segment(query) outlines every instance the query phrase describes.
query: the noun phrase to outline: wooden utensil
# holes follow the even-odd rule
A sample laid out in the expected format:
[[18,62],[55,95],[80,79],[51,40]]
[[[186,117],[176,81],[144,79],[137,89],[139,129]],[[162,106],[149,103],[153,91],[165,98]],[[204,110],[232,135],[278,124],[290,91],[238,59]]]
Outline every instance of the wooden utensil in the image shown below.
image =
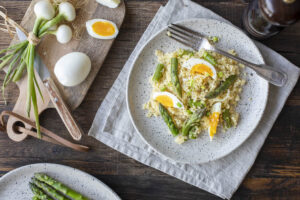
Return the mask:
[[[71,111],[72,110],[79,106],[96,76],[112,44],[114,40],[99,40],[89,36],[85,29],[85,22],[90,19],[97,18],[107,19],[113,21],[120,28],[121,25],[125,16],[125,3],[122,1],[118,8],[113,9],[100,5],[96,1],[90,0],[88,3],[81,7],[77,12],[77,16],[75,21],[74,32],[84,32],[79,40],[73,39],[70,43],[63,45],[57,42],[55,36],[48,36],[42,40],[38,47],[38,52],[44,63],[47,67],[54,82],[62,98]],[[90,58],[92,62],[91,72],[85,81],[79,85],[74,87],[64,87],[58,82],[54,74],[54,65],[61,56],[74,51],[78,51],[86,53]],[[25,107],[27,86],[27,76],[24,76],[17,84],[20,90],[20,95],[13,109],[13,111],[23,116],[26,116],[26,111]],[[54,107],[49,96],[46,88],[36,72],[37,80],[44,97],[44,103],[37,94],[37,98],[39,113],[43,112],[45,109]],[[7,131],[10,138],[15,141],[22,141],[27,137],[27,133],[17,133],[13,128],[14,124],[18,122],[17,118],[9,117],[7,124]],[[33,10],[34,4],[39,0],[33,0],[30,5],[21,23],[21,26],[28,30],[32,29],[35,17]],[[32,111],[30,118],[34,121],[34,115]],[[12,43],[15,43],[17,39],[13,39]],[[24,126],[27,128],[32,128],[27,125]]]

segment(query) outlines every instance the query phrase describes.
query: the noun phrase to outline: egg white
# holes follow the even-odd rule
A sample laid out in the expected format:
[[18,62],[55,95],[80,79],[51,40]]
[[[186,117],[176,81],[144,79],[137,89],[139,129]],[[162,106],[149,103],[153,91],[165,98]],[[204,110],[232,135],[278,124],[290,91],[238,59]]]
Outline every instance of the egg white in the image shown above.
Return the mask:
[[[211,111],[211,115],[214,113],[219,113],[220,116],[221,114],[221,106],[222,106],[220,102],[215,103],[212,107]],[[210,131],[211,127],[209,124],[208,132],[210,139],[211,142],[212,140],[214,135],[212,136],[210,135]],[[218,124],[217,125],[218,127]]]
[[[86,22],[86,28],[89,35],[95,38],[100,39],[111,39],[115,38],[118,34],[119,31],[115,23],[111,21],[103,19],[93,19]],[[114,29],[115,29],[115,33],[113,35],[109,36],[103,36],[99,35],[93,31],[92,25],[96,23],[97,22],[108,22],[113,25]]]
[[216,70],[213,65],[206,61],[206,60],[198,58],[191,58],[184,63],[183,64],[182,66],[190,70],[192,69],[192,67],[198,64],[203,64],[207,66],[212,70],[213,74],[212,78],[215,79],[216,79],[217,75]]
[[118,7],[119,3],[120,5],[120,0],[96,0],[97,2],[101,4],[110,8],[114,8]]
[[[153,94],[153,99],[155,99],[159,96],[167,96],[171,98],[173,102],[173,107],[176,108],[183,109],[184,107],[183,103],[174,95],[168,92],[156,92],[154,93]],[[177,105],[178,104],[182,105],[181,106],[181,107]]]

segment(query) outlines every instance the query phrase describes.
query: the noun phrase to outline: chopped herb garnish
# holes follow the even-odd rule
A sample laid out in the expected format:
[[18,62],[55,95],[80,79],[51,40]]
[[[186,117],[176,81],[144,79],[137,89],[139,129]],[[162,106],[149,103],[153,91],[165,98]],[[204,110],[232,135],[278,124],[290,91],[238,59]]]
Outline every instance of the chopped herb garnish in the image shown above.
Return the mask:
[[161,90],[162,92],[168,90],[166,89],[168,88],[165,87],[161,88]]
[[190,110],[187,110],[187,113],[190,115],[194,113]]
[[180,49],[180,53],[179,56],[181,57],[185,55],[189,55],[190,57],[194,56],[194,52],[190,50]]
[[176,105],[180,108],[183,106],[178,102]]
[[193,105],[193,101],[194,100],[190,99],[189,98],[188,103],[191,108],[194,104]]
[[221,70],[219,73],[218,71],[218,77],[221,78],[225,75],[224,74]]
[[217,43],[219,41],[219,37],[215,36],[211,36],[209,39],[214,43]]
[[208,117],[209,117],[211,113],[208,111],[206,113],[207,118]]
[[189,139],[197,139],[197,136],[193,135],[188,136],[191,138]]
[[190,82],[190,86],[193,90],[194,86],[194,79],[191,79]]
[[199,100],[193,103],[194,105],[194,106],[202,108],[206,107],[205,103],[202,101]]

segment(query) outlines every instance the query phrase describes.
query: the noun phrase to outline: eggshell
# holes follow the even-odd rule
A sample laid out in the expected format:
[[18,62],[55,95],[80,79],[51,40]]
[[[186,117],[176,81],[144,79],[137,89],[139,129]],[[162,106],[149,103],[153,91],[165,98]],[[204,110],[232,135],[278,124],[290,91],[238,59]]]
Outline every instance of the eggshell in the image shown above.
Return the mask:
[[58,81],[63,85],[69,87],[75,86],[81,83],[85,80],[89,73],[91,69],[91,63],[90,59],[86,54],[79,52],[73,52],[68,54],[67,54],[60,58],[57,62],[54,69],[54,72],[56,76]]

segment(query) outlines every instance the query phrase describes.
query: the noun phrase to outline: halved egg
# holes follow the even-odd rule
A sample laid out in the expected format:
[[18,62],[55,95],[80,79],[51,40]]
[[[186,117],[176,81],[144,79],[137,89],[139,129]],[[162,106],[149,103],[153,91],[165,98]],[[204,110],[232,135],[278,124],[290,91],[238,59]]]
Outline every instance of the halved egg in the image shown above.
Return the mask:
[[168,92],[156,92],[154,93],[153,94],[153,99],[160,103],[166,107],[179,108],[184,108],[184,107],[181,101],[174,95]]
[[217,128],[219,121],[221,113],[221,104],[222,103],[218,102],[216,103],[212,106],[211,113],[209,117],[209,127],[208,131],[209,133],[210,139],[212,142],[213,137],[216,133],[217,132]]
[[115,23],[108,20],[102,19],[93,19],[86,22],[86,28],[89,35],[95,38],[100,39],[111,39],[115,38],[118,34],[119,31]]
[[190,70],[191,74],[195,75],[196,74],[207,74],[213,78],[214,79],[216,79],[217,75],[216,70],[213,65],[206,61],[206,60],[198,58],[191,58],[185,62],[182,66]]
[[96,0],[97,2],[101,4],[110,8],[114,8],[118,7],[119,3],[120,5],[120,0]]

